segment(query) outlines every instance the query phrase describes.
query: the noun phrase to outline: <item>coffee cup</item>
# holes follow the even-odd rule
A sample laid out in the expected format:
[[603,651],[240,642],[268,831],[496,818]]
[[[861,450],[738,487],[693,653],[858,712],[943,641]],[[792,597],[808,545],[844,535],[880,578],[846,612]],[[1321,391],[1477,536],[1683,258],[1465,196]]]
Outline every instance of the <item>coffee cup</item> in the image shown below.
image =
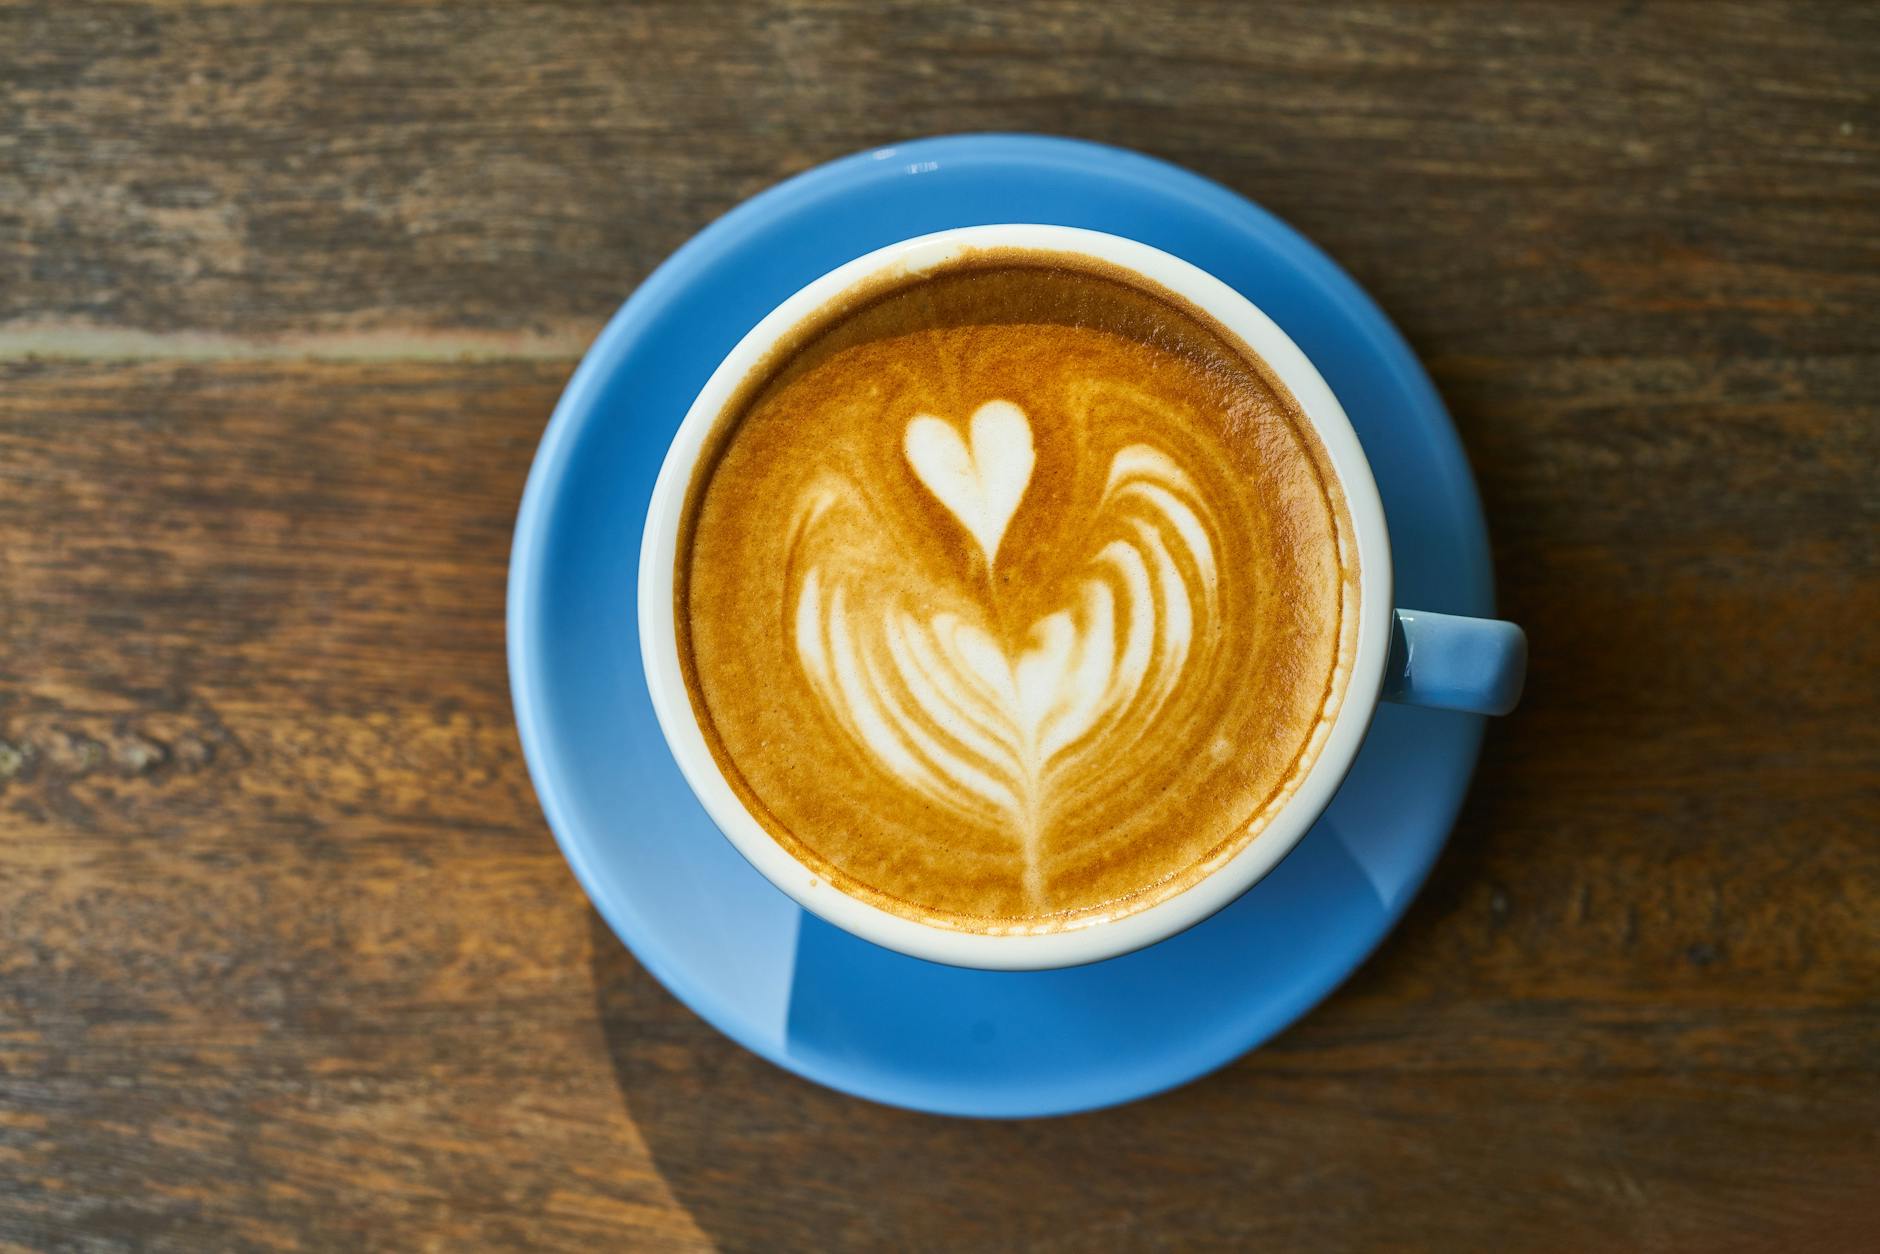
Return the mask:
[[[858,937],[917,958],[982,969],[1021,970],[1081,965],[1146,947],[1209,917],[1258,882],[1304,837],[1346,776],[1380,700],[1484,714],[1504,714],[1517,700],[1525,667],[1526,639],[1513,623],[1394,608],[1386,517],[1364,452],[1339,402],[1303,352],[1247,298],[1192,264],[1125,237],[1066,227],[1014,224],[948,230],[887,246],[835,269],[783,301],[735,346],[705,384],[674,437],[651,497],[640,557],[638,606],[643,663],[657,720],[683,774],[721,832],[758,871],[807,910]],[[1296,770],[1278,772],[1257,821],[1139,891],[1056,908],[1036,856],[1006,889],[971,838],[991,812],[1038,835],[1040,806],[1053,802],[1050,837],[1092,843],[1076,830],[1080,815],[1128,815],[1147,803],[1126,793],[1106,812],[1092,789],[1132,773],[1123,746],[1172,742],[1180,664],[1212,643],[1212,689],[1233,693],[1238,638],[1178,602],[1189,585],[1260,550],[1206,512],[1211,493],[1202,471],[1139,441],[1104,448],[1106,475],[1067,476],[1118,498],[1131,492],[1137,513],[1116,523],[1145,537],[1142,559],[1110,544],[1116,560],[1099,575],[1081,575],[1086,607],[1022,618],[1002,659],[991,627],[962,622],[941,597],[898,610],[878,667],[850,644],[831,584],[811,561],[789,557],[785,591],[727,626],[798,638],[767,667],[800,667],[759,739],[775,780],[789,778],[790,741],[831,752],[802,755],[822,798],[860,798],[837,820],[842,856],[827,857],[778,813],[707,715],[686,607],[688,544],[701,523],[700,483],[726,453],[728,416],[788,371],[807,336],[890,294],[1001,256],[1147,294],[1169,311],[1170,326],[1233,345],[1280,399],[1333,495],[1325,537],[1343,573],[1328,581],[1325,696],[1314,723],[1303,723]],[[1054,444],[1039,414],[994,397],[957,414],[889,414],[897,457],[877,458],[887,487],[918,503],[939,557],[991,582],[1028,492],[1043,499]],[[981,925],[978,915],[914,901],[904,885],[938,874],[1045,899],[1050,908]],[[1034,679],[1098,674],[1080,715],[1033,712]],[[1170,775],[1170,780],[1231,778],[1235,743],[1196,729],[1208,707],[1194,703],[1182,727],[1202,759],[1221,758],[1216,776]],[[839,488],[790,514],[753,508],[750,524],[803,529],[843,504]],[[916,825],[884,813],[874,833],[866,798],[885,781],[925,807]],[[1133,588],[1144,628],[1132,673],[1121,619]],[[882,539],[869,567],[891,583],[895,545]],[[877,692],[899,665],[914,689],[903,699]],[[724,684],[761,689],[765,681],[727,665]],[[1075,754],[1074,770],[1051,757],[1051,796],[1042,781],[1046,753]],[[829,763],[853,763],[853,786],[830,780]],[[848,504],[864,518],[872,485],[862,484]],[[1119,643],[1107,652],[1095,647],[1095,620]],[[1123,854],[1100,849],[1091,864],[1113,867]],[[1157,666],[1174,675],[1152,701]],[[1210,582],[1197,608],[1223,597]]]

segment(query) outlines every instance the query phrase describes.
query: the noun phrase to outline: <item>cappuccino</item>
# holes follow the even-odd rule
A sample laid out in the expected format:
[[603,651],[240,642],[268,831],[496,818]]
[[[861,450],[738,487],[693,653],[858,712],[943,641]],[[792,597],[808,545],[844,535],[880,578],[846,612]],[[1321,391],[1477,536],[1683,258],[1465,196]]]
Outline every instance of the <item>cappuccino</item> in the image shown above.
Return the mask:
[[1264,362],[1199,309],[1128,271],[1070,254],[991,249],[919,274],[880,280],[805,319],[749,377],[718,419],[689,485],[675,559],[674,623],[682,672],[697,722],[724,778],[771,838],[834,889],[918,923],[991,935],[1051,933],[1129,915],[1171,898],[1231,860],[1285,805],[1312,765],[1343,701],[1357,639],[1359,581],[1351,517],[1330,459],[1295,401]]

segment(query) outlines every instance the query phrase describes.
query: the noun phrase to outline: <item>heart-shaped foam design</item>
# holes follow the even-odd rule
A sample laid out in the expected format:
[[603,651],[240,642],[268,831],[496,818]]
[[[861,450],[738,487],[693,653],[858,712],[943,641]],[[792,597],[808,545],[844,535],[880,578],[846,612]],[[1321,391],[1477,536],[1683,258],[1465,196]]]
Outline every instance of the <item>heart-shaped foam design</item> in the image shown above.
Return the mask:
[[905,457],[921,482],[977,540],[989,565],[995,560],[1000,543],[1028,487],[1036,459],[1029,421],[1015,404],[996,399],[979,406],[970,420],[971,447],[967,446],[953,424],[931,415],[918,415],[908,424],[904,439]]
[[[1215,544],[1193,483],[1168,454],[1140,442],[1115,453],[1090,535],[1109,537],[1068,584],[1063,606],[1040,617],[1008,648],[992,625],[999,617],[989,603],[976,614],[928,612],[848,582],[840,561],[826,567],[814,557],[817,524],[833,513],[866,508],[853,483],[829,478],[802,504],[797,543],[809,553],[796,596],[794,632],[799,660],[829,713],[859,751],[916,795],[974,822],[992,821],[1014,834],[1023,849],[1026,887],[1034,902],[1043,900],[1041,841],[1051,819],[1093,778],[1081,765],[1117,755],[1142,739],[1175,690],[1200,632],[1213,630],[1217,610]],[[1015,404],[993,400],[973,413],[970,450],[951,423],[922,413],[909,423],[903,441],[907,459],[920,481],[978,542],[989,569],[1032,476],[1036,457],[1029,421]]]

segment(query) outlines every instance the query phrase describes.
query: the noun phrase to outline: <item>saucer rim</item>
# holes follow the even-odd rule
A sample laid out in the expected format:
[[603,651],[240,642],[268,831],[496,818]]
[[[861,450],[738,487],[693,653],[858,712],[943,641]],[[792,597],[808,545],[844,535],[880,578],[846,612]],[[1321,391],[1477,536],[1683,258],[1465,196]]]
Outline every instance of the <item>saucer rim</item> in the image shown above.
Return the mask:
[[[1226,1066],[1295,1023],[1363,966],[1399,923],[1446,845],[1473,776],[1482,738],[1479,718],[1443,779],[1449,795],[1425,801],[1435,838],[1365,941],[1321,965],[1325,977],[1281,1000],[1266,999],[1259,1027],[1231,1045],[1178,1063],[1159,1053],[1151,1081],[1120,1064],[1089,1086],[1104,1096],[1076,1095],[1046,1104],[983,1104],[948,1098],[962,1090],[912,1092],[906,1079],[888,1081],[899,1094],[843,1074],[842,1069],[790,1056],[747,1031],[731,1000],[705,983],[681,976],[631,905],[602,890],[597,842],[579,835],[563,801],[568,765],[551,754],[535,666],[544,598],[531,595],[542,575],[543,537],[574,445],[598,397],[671,292],[683,290],[715,263],[714,245],[769,214],[798,212],[820,201],[838,200],[884,172],[897,177],[900,163],[967,162],[990,167],[982,177],[997,177],[999,165],[1075,170],[1079,174],[1136,183],[1218,217],[1236,233],[1255,232],[1261,223],[1280,237],[1302,276],[1330,299],[1342,322],[1373,341],[1395,386],[1414,396],[1420,422],[1434,422],[1442,459],[1450,472],[1445,494],[1460,497],[1465,526],[1477,540],[1456,556],[1484,614],[1493,611],[1493,590],[1481,501],[1452,419],[1427,374],[1396,327],[1361,287],[1309,239],[1248,198],[1185,168],[1130,150],[1057,136],[983,133],[939,136],[866,150],[811,168],[744,201],[693,235],[652,272],[609,319],[570,378],[541,437],[521,499],[511,551],[506,622],[512,701],[529,774],[555,840],[594,908],[641,965],[687,1008],[732,1040],[791,1073],[857,1098],[928,1113],[989,1118],[1050,1117],[1121,1105],[1181,1086]],[[1000,978],[1026,979],[1050,973],[1010,972]]]

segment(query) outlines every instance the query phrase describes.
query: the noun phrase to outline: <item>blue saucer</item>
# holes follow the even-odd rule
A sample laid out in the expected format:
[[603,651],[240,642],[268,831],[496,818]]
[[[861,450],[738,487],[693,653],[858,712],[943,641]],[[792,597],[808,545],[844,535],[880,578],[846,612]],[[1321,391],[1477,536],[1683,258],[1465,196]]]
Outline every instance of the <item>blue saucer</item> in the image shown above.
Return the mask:
[[537,791],[562,849],[596,907],[649,971],[698,1014],[743,1045],[806,1078],[877,1101],[946,1114],[1013,1117],[1061,1114],[1132,1100],[1201,1076],[1271,1037],[1325,996],[1360,963],[1401,916],[1439,852],[1461,803],[1480,746],[1481,718],[1384,705],[1351,774],[1324,818],[1270,877],[1206,923],[1144,951],[1079,969],[988,974],[930,964],[861,942],[807,914],[755,872],[709,822],[663,743],[649,703],[636,640],[635,575],[643,516],[663,453],[688,404],[725,352],[777,302],[835,265],[895,240],[958,225],[1023,221],[1091,227],[1135,238],[1186,258],[1237,287],[1278,322],[1316,363],[1343,403],[1371,459],[1390,521],[1398,605],[1476,616],[1493,613],[1489,554],[1479,501],[1455,432],[1431,383],[1394,328],[1355,283],[1300,235],[1245,199],[1179,168],[1125,151],[1055,138],[989,135],[931,139],[836,160],[757,196],[698,234],[646,280],[606,327],[568,385],[539,448],[515,533],[508,603],[509,659],[521,737]]

